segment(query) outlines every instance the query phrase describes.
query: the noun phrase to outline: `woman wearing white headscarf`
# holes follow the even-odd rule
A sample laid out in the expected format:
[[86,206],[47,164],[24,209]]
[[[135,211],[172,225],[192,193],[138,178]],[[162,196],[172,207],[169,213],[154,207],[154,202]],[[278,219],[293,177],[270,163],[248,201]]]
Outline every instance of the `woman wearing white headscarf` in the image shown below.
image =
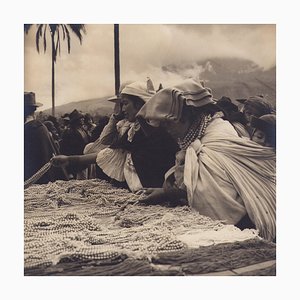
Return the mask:
[[145,187],[161,187],[164,181],[164,173],[174,164],[175,158],[175,154],[178,149],[176,142],[164,131],[160,129],[149,131],[145,133],[136,117],[136,115],[141,108],[155,93],[151,80],[134,82],[126,85],[121,92],[121,114],[117,115],[112,115],[109,122],[100,137],[100,143],[108,147],[96,153],[87,154],[82,156],[64,157],[55,157],[53,160],[53,165],[71,164],[83,167],[86,163],[90,164],[96,162],[98,166],[105,175],[118,182],[122,182],[126,183],[129,189],[134,192]]
[[193,208],[201,213],[214,219],[222,220],[226,223],[237,225],[242,228],[251,226],[251,222],[258,229],[261,236],[271,241],[276,237],[275,210],[275,154],[272,148],[262,146],[250,140],[240,138],[232,125],[215,114],[218,110],[212,98],[211,91],[194,80],[189,79],[174,87],[161,90],[144,105],[138,114],[138,118],[142,118],[154,126],[160,126],[170,133],[177,142],[181,150],[176,154],[176,165],[166,173],[164,187],[160,189],[148,189],[144,192],[149,195],[142,202],[147,204],[156,204],[165,201],[185,201]]

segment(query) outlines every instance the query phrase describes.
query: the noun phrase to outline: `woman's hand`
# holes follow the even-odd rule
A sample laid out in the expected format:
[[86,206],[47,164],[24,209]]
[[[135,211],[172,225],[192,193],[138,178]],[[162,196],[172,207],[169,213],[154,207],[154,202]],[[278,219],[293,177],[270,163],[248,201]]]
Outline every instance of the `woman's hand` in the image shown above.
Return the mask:
[[141,190],[140,194],[144,194],[146,197],[140,200],[139,202],[143,204],[145,204],[152,205],[165,203],[169,206],[188,205],[187,196],[185,191],[177,188],[173,188],[165,190],[166,189],[160,188],[148,188]]
[[54,157],[50,160],[52,166],[57,167],[65,167],[69,165],[69,157],[64,155],[58,155]]
[[139,203],[150,205],[160,204],[161,203],[167,201],[166,196],[166,194],[163,188],[145,188],[138,192],[137,194],[142,194],[146,196],[146,197],[138,201],[141,202]]
[[124,112],[122,110],[122,105],[120,101],[119,101],[117,102],[116,102],[114,107],[114,111],[113,115],[116,120],[119,121],[123,119],[124,119]]

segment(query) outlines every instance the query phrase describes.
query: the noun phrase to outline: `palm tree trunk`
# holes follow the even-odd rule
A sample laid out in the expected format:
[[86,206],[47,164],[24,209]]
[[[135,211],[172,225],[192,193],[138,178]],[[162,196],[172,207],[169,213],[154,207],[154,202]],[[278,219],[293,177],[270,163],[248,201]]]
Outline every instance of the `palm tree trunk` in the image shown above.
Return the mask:
[[54,38],[54,34],[51,34],[52,52],[52,115],[55,116],[55,49]]
[[119,48],[119,24],[114,24],[114,60],[115,78],[115,94],[117,95],[119,94],[120,82],[120,67]]

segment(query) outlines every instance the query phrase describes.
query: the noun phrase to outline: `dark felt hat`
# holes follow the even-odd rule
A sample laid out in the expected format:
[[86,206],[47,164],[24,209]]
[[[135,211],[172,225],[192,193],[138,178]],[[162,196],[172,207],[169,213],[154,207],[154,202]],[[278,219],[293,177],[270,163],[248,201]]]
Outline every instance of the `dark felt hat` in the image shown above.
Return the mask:
[[62,115],[61,118],[67,121],[69,121],[70,120],[69,113],[66,113]]
[[238,110],[238,106],[234,104],[230,98],[225,96],[223,96],[218,100],[216,104],[223,110],[226,112],[237,112]]
[[73,122],[82,118],[84,118],[84,115],[76,109],[74,109],[69,115],[70,121]]
[[267,114],[258,118],[254,116],[252,116],[251,121],[251,126],[254,128],[261,130],[266,134],[267,138],[275,148],[276,140],[276,115],[274,114]]
[[24,92],[24,106],[31,107],[39,107],[43,105],[42,103],[36,102],[35,95],[35,93],[31,92]]
[[267,114],[258,118],[254,116],[252,116],[251,121],[251,126],[255,128],[259,129],[267,133],[274,133],[276,130],[276,116],[273,114]]
[[255,96],[250,96],[244,104],[245,109],[248,108],[252,108],[258,111],[260,116],[268,114],[271,114],[272,110],[272,108],[271,106],[262,95],[259,95]]

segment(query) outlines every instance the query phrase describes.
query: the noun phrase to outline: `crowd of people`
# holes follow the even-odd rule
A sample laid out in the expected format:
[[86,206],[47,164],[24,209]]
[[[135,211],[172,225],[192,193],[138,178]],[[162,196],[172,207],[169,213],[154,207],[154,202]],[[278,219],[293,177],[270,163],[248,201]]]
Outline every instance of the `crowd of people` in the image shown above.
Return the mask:
[[[121,86],[119,94],[109,100],[115,103],[114,111],[109,118],[101,119],[98,125],[94,124],[92,117],[77,110],[61,117],[63,127],[56,121],[47,118],[43,123],[34,119],[34,111],[40,104],[35,101],[34,93],[24,93],[25,129],[25,180],[34,174],[46,161],[51,161],[52,167],[37,183],[44,183],[59,179],[78,179],[101,178],[114,184],[145,195],[141,201],[145,205],[188,205],[203,215],[235,225],[240,228],[256,228],[264,239],[275,241],[276,235],[276,196],[275,192],[276,166],[276,115],[274,109],[262,95],[250,96],[242,105],[238,105],[228,97],[224,96],[218,100],[213,98],[212,91],[201,83],[193,79],[188,79],[175,86],[155,90],[152,81],[149,79],[145,81],[126,82]],[[38,156],[44,157],[37,163]]]

